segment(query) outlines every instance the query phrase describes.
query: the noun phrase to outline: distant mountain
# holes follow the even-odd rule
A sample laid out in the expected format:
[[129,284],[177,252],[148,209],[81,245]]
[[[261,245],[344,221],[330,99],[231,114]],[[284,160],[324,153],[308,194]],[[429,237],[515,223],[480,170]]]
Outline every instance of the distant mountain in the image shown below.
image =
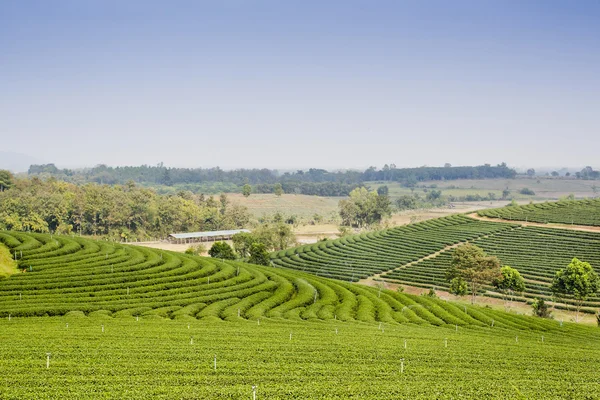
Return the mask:
[[31,164],[40,164],[45,163],[44,161],[31,156],[18,153],[10,152],[0,151],[0,169],[5,169],[9,170],[14,173],[23,172],[27,172]]

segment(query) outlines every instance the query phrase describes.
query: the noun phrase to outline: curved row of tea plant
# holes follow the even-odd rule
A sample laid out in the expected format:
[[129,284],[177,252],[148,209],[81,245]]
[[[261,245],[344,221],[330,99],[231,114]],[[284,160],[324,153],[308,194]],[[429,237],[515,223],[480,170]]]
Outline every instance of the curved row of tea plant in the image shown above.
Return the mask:
[[[500,232],[488,237],[477,239],[473,243],[481,247],[489,254],[499,257],[503,265],[509,265],[518,269],[526,281],[526,287],[525,298],[542,297],[546,299],[551,299],[551,293],[549,288],[557,270],[566,267],[574,256],[588,262],[600,273],[600,233],[533,227],[524,227],[515,230]],[[445,272],[451,262],[451,251],[441,253],[437,256],[385,274],[381,278],[385,280],[414,286],[448,288],[448,283],[445,279]],[[585,306],[600,307],[600,296],[590,297]],[[501,296],[490,287],[486,294],[492,296]]]
[[355,281],[396,268],[405,264],[416,261],[426,256],[439,251],[448,246],[495,233],[514,229],[517,225],[478,221],[463,215],[455,215],[447,217],[430,220],[410,225],[329,240],[285,250],[271,254],[273,265],[309,272],[318,275],[342,280]]
[[583,200],[566,200],[555,202],[549,202],[519,206],[509,206],[501,208],[484,210],[478,211],[478,215],[483,217],[496,218],[508,220],[544,223],[555,223],[600,226],[600,199],[585,199]]
[[557,329],[556,322],[503,313],[478,307],[460,306],[437,300],[352,284],[281,268],[262,267],[244,263],[189,256],[184,254],[71,237],[11,232],[0,232],[0,241],[10,248],[23,271],[0,282],[0,317],[14,317],[70,314],[76,312],[92,315],[159,317],[174,319],[258,320],[263,319],[381,322],[392,324],[408,323],[420,325],[490,327],[495,320],[495,327],[542,330]]

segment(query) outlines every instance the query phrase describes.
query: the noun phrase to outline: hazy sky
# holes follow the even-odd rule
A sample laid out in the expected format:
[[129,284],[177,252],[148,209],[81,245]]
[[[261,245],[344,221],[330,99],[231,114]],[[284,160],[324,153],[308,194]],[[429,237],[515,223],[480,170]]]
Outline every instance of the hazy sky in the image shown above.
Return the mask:
[[0,150],[11,150],[64,166],[128,165],[164,163],[171,166],[294,168],[298,167],[357,168],[393,162],[399,166],[498,163],[504,161],[513,166],[600,166],[600,0],[353,1],[301,0],[136,1],[130,0],[7,0],[0,3]]

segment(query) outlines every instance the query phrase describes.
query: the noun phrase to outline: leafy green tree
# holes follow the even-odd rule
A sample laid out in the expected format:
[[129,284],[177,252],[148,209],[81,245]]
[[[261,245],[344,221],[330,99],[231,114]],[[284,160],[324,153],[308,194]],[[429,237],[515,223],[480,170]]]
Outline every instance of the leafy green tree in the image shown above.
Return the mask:
[[355,226],[360,228],[380,223],[382,219],[391,215],[391,204],[388,196],[379,196],[376,191],[369,192],[365,187],[355,189],[350,192],[350,198],[339,201],[339,213],[342,219],[342,225],[349,226]]
[[429,191],[426,196],[426,199],[429,201],[435,201],[441,198],[442,193],[441,190],[434,190],[436,189]]
[[274,186],[274,192],[276,196],[280,197],[283,193],[283,189],[281,183],[276,183]]
[[578,322],[579,312],[583,303],[588,297],[597,293],[600,282],[598,276],[589,263],[581,261],[574,257],[570,264],[563,269],[557,271],[551,286],[551,290],[557,298],[562,299],[568,296],[572,298],[575,302],[576,308],[576,322]]
[[459,282],[461,280],[468,283],[472,297],[471,301],[474,303],[479,289],[484,285],[491,283],[500,276],[500,262],[498,258],[493,256],[489,256],[478,246],[471,244],[466,244],[458,247],[454,250],[452,257],[451,265],[446,272],[446,279],[452,284],[453,280],[457,278],[460,280],[453,282]]
[[245,198],[246,196],[246,198],[250,196],[252,191],[252,187],[248,184],[245,184],[242,189],[242,193]]
[[242,258],[247,258],[250,254],[250,249],[253,243],[259,242],[257,238],[251,233],[247,232],[241,232],[232,236],[232,239],[235,250]]
[[468,292],[468,283],[463,279],[459,277],[454,278],[450,280],[450,285],[449,289],[450,293],[454,294],[458,296],[465,296]]
[[548,306],[546,302],[541,298],[535,298],[532,304],[533,314],[536,316],[543,318],[551,318],[552,316]]
[[515,293],[522,293],[525,289],[525,282],[518,270],[509,266],[503,266],[500,271],[500,276],[493,281],[493,285],[503,294],[505,303],[505,308],[509,309],[510,303]]
[[231,246],[224,242],[215,242],[209,250],[208,252],[211,257],[220,259],[235,260],[236,256]]
[[250,256],[248,262],[253,264],[269,266],[270,264],[270,257],[268,252],[264,244],[260,243],[253,243],[250,248]]
[[195,244],[197,245],[193,245],[189,246],[185,251],[185,254],[195,255],[200,256],[206,252],[206,248],[204,244]]
[[396,199],[396,207],[400,210],[408,210],[417,209],[419,206],[419,200],[417,196],[413,195],[403,195]]
[[377,188],[377,192],[379,196],[388,196],[389,194],[389,189],[387,185],[384,185]]
[[511,192],[509,192],[511,191],[507,188],[502,191],[502,198],[503,200],[507,199]]
[[0,170],[0,192],[5,191],[3,190],[10,189],[13,185],[13,176],[11,172],[7,170]]

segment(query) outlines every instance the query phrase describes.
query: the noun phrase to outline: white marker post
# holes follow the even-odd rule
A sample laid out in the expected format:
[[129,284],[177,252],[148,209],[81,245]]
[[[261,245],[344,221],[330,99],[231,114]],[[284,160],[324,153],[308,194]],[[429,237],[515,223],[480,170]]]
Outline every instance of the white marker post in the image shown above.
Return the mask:
[[128,287],[127,287],[127,294],[128,296],[130,292],[130,288]]
[[518,336],[516,336],[515,339],[516,343],[518,343]]
[[66,323],[66,329],[68,329],[69,325],[70,324]]
[[238,307],[238,312],[237,315],[239,319],[240,316],[240,310]]
[[494,324],[495,320],[492,320],[491,327],[494,327]]
[[401,364],[400,373],[403,374],[404,370],[404,358],[401,359]]
[[449,347],[448,346],[448,340],[449,339],[445,338],[445,348]]
[[193,337],[190,337],[190,345],[193,345]]
[[404,348],[407,349],[407,341],[405,338],[404,343]]
[[139,320],[139,316],[137,314],[136,316],[136,322],[140,321]]
[[217,357],[218,356],[214,355],[214,371],[216,371],[217,367]]
[[544,337],[542,334],[541,339],[542,343],[544,343]]
[[456,332],[458,332],[458,326],[456,323],[455,328]]
[[336,336],[338,333],[338,329],[336,326],[335,330]]
[[51,353],[47,353],[46,368],[49,369],[50,361],[50,359]]
[[257,386],[253,385],[252,387],[253,395],[253,400],[256,400],[256,390]]
[[103,334],[104,332],[104,325],[101,325],[101,330]]
[[291,342],[292,339],[292,334],[291,332],[289,336]]
[[19,293],[19,300],[22,300],[22,293]]
[[260,325],[260,319],[257,319],[257,325]]

